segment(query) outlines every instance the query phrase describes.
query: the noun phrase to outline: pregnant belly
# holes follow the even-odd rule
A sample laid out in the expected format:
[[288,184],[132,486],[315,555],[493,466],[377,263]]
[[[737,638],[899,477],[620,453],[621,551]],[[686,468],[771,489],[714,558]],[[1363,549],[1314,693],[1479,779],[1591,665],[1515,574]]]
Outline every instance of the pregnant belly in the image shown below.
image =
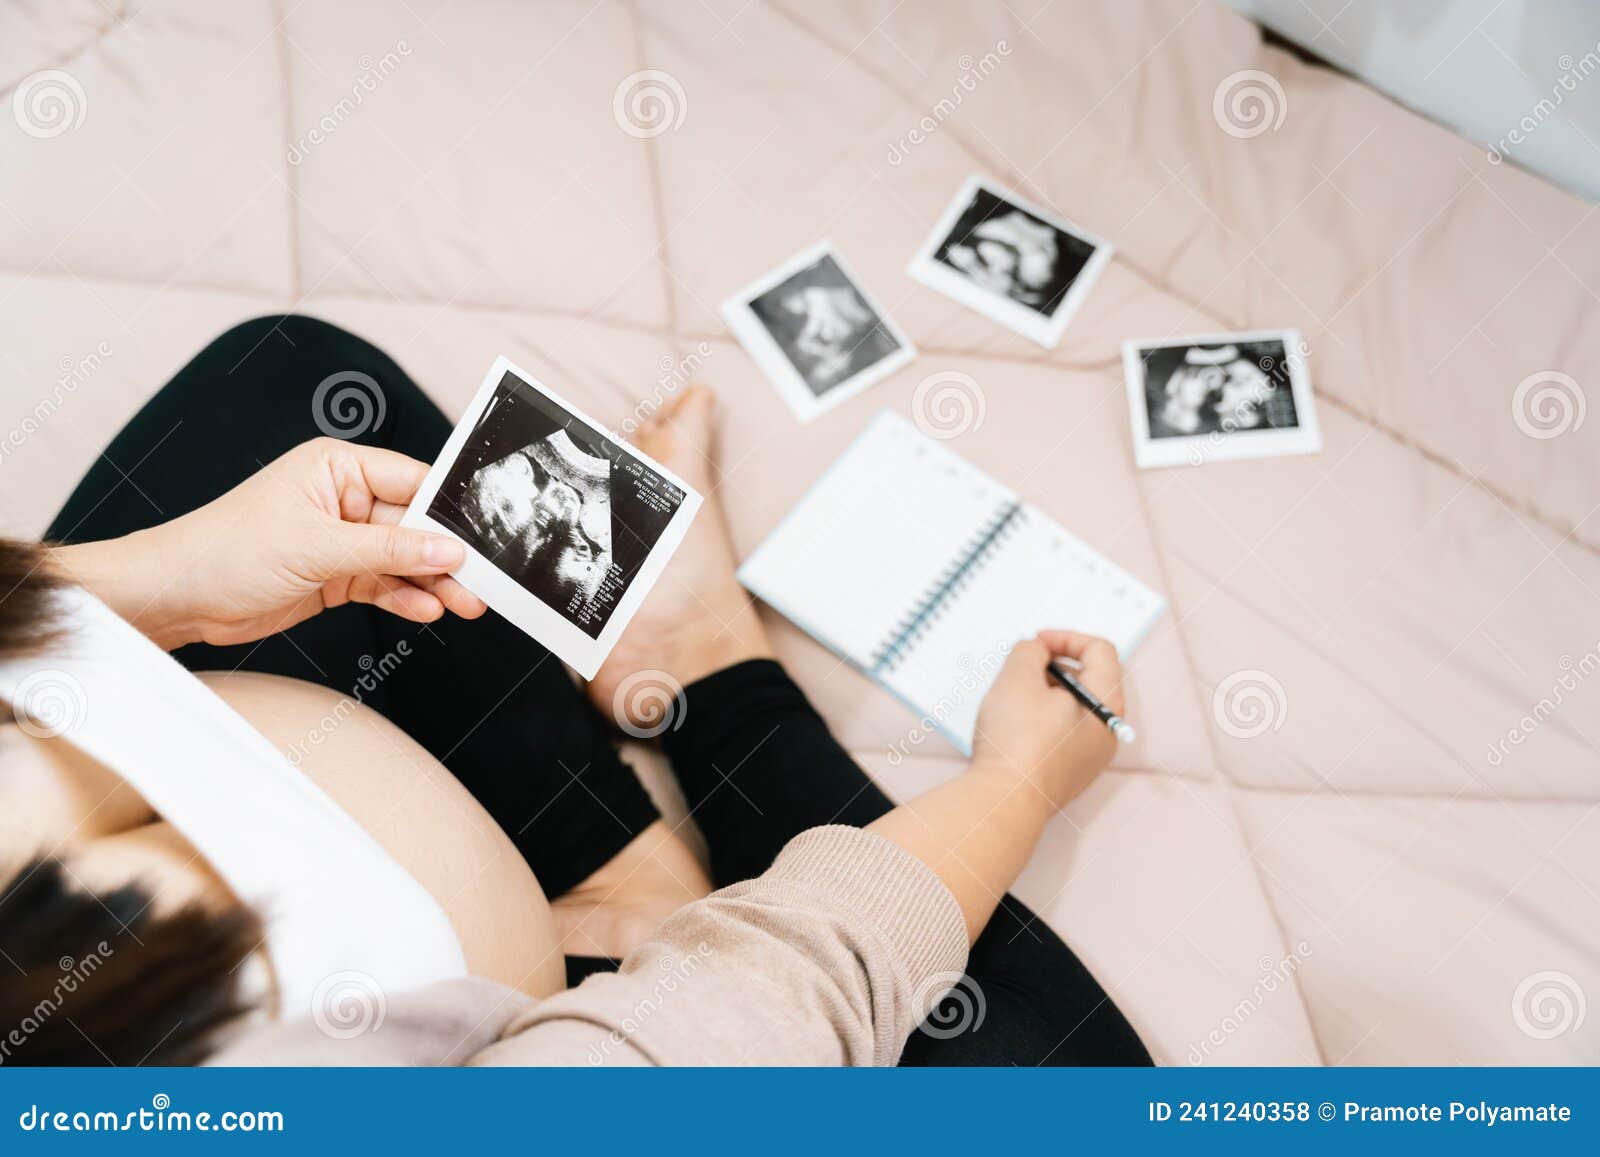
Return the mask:
[[382,716],[327,688],[275,676],[240,672],[201,674],[201,678],[343,808],[434,896],[455,928],[472,973],[540,997],[564,988],[564,964],[548,902],[535,878],[508,837],[440,762]]

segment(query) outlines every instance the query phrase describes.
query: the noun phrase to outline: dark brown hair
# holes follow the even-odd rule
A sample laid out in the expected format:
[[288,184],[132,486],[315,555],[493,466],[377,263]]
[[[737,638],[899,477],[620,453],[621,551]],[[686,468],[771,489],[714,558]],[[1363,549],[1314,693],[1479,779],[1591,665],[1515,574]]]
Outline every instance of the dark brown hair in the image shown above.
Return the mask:
[[[221,1031],[248,1009],[239,991],[239,965],[258,948],[263,938],[259,919],[239,904],[219,914],[194,905],[170,914],[153,915],[150,891],[131,882],[101,896],[67,884],[67,870],[53,857],[34,859],[0,884],[0,1066],[185,1064],[204,1059]],[[60,634],[51,601],[67,581],[47,564],[42,546],[0,538],[0,659],[36,653]],[[0,702],[0,725],[9,721],[9,713]]]
[[44,550],[41,545],[0,538],[0,659],[34,651],[50,642],[55,633],[50,603],[54,593],[66,584],[60,575],[45,564]]
[[0,949],[6,973],[0,979],[0,1064],[115,1066],[197,1063],[209,1053],[219,1032],[248,1010],[239,993],[239,967],[261,943],[260,921],[242,905],[217,914],[193,905],[168,915],[153,915],[149,890],[132,883],[98,895],[68,885],[64,867],[54,859],[38,859],[25,866],[5,884],[0,906]]

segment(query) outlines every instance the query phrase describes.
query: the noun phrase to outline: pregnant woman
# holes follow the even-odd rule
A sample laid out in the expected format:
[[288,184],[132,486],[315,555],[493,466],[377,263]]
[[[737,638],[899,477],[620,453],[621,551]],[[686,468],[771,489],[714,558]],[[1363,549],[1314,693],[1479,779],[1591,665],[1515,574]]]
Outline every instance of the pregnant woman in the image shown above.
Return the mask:
[[[771,655],[758,615],[736,582],[723,518],[709,500],[667,572],[594,682],[580,689],[560,664],[447,576],[463,555],[454,541],[393,526],[451,430],[447,419],[381,351],[321,321],[283,316],[244,324],[219,338],[165,386],[108,447],[46,535],[49,549],[0,542],[0,791],[0,991],[3,1063],[719,1063],[1148,1064],[1138,1037],[1073,953],[1006,891],[1047,822],[1110,758],[1111,737],[1044,676],[1052,654],[1080,659],[1085,682],[1120,713],[1120,672],[1109,644],[1064,632],[1020,643],[984,705],[978,749],[967,773],[898,809],[862,774]],[[682,719],[662,744],[711,853],[709,876],[621,759],[606,720],[631,674],[664,671],[684,686]],[[711,395],[690,389],[639,435],[640,447],[713,496]],[[317,438],[314,392],[331,375],[365,374],[383,393],[383,419],[354,442]]]

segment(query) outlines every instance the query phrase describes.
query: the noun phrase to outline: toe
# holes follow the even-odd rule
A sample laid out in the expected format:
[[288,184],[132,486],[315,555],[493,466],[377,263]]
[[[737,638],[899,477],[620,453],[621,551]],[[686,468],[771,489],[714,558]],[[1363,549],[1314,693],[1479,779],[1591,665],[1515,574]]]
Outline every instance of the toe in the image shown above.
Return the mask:
[[697,435],[709,430],[717,397],[711,388],[699,385],[689,385],[674,401],[674,405],[664,417],[679,427]]
[[660,432],[670,424],[675,410],[681,399],[670,395],[658,405],[638,424],[638,431],[642,436]]

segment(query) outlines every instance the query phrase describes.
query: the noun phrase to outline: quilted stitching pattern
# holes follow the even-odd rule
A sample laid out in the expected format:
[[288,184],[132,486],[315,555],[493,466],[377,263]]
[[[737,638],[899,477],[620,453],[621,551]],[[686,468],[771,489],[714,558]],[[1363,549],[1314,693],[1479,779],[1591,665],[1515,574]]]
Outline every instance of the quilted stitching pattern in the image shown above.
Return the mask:
[[[1600,421],[1534,439],[1512,418],[1513,390],[1532,374],[1592,375],[1600,349],[1600,221],[1590,207],[1520,174],[1354,84],[1262,47],[1252,26],[1208,1],[1115,4],[666,3],[371,0],[339,5],[175,0],[133,6],[113,26],[10,39],[0,77],[61,68],[83,87],[84,123],[48,140],[0,126],[0,349],[5,367],[0,528],[35,534],[118,425],[202,342],[241,317],[289,308],[329,317],[390,349],[450,410],[464,403],[487,360],[502,351],[618,421],[690,350],[726,399],[724,496],[740,548],[749,549],[879,405],[909,411],[916,380],[935,369],[961,369],[985,391],[987,420],[955,445],[1168,594],[1173,611],[1133,663],[1131,701],[1146,740],[1057,823],[1018,890],[1076,947],[1169,1063],[1600,1061],[1600,1017],[1551,1040],[1522,1031],[1510,1003],[1526,977],[1557,970],[1600,999],[1599,679],[1576,678],[1600,642]],[[1294,324],[1309,338],[1327,449],[1317,457],[1138,473],[1129,454],[1118,348],[1124,337]],[[748,278],[823,235],[831,235],[924,351],[917,364],[801,432],[720,327],[714,306]],[[1116,242],[1120,254],[1056,350],[1045,353],[907,280],[903,265],[963,175],[988,171]],[[779,650],[851,747],[895,793],[913,792],[956,768],[933,744],[893,767],[885,755],[912,723],[894,703],[785,624],[773,624]],[[1243,139],[1221,130],[1212,106],[1218,82],[1245,68],[1272,75],[1287,107],[1281,128]],[[681,89],[682,122],[653,137],[624,132],[612,99],[625,76],[661,70]],[[960,107],[896,161],[888,150],[960,88]],[[1227,696],[1241,681],[1267,693],[1268,725],[1259,731]],[[958,78],[991,53],[999,64],[969,91]]]

